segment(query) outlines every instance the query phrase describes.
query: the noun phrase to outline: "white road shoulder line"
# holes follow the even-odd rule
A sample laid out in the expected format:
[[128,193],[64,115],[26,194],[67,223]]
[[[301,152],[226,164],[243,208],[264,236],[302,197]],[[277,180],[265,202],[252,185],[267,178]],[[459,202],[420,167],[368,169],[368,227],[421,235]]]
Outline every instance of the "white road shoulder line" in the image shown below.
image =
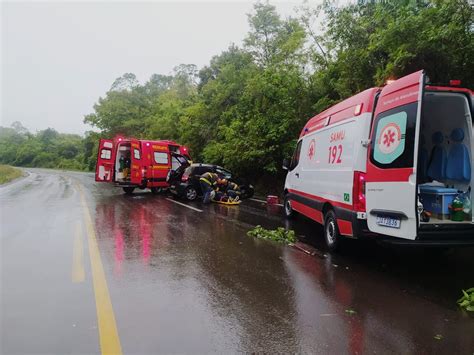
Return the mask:
[[265,200],[261,200],[253,198],[248,198],[251,200],[256,202],[267,203]]
[[177,204],[188,208],[194,210],[198,212],[203,212],[203,210],[196,208],[180,202],[174,200],[169,198],[166,198],[166,200],[170,201]]

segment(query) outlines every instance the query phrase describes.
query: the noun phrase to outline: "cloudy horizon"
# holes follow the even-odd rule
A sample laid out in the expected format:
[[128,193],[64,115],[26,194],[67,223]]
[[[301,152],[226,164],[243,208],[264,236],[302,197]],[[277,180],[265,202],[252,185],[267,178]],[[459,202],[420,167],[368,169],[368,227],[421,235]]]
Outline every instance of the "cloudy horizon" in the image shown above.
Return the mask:
[[[2,66],[2,126],[10,126],[12,122],[19,121],[32,132],[50,127],[62,132],[82,134],[92,128],[83,123],[83,116],[92,112],[94,103],[107,92],[115,79],[128,72],[135,73],[140,82],[147,81],[152,74],[169,74],[179,63],[194,64],[201,68],[208,63],[212,57],[219,54],[234,43],[240,46],[248,30],[247,14],[252,11],[253,2],[173,2],[142,2],[138,3],[122,2],[2,2]],[[273,2],[282,18],[294,14],[294,9],[301,1]]]

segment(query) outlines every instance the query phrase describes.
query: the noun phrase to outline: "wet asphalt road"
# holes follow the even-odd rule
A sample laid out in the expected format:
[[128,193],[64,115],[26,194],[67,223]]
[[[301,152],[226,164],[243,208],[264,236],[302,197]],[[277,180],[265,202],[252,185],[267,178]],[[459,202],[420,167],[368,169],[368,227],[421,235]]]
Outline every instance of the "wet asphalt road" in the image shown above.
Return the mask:
[[[28,177],[0,188],[1,220],[1,352],[7,354],[22,353],[100,353],[98,316],[95,309],[105,301],[95,295],[92,275],[96,267],[85,210],[89,211],[96,238],[117,330],[117,337],[124,353],[220,353],[255,352],[357,354],[424,354],[439,353],[474,354],[474,318],[460,311],[455,304],[461,289],[474,286],[474,249],[457,249],[441,255],[424,250],[398,250],[360,242],[346,243],[340,253],[331,255],[324,250],[320,228],[301,217],[290,224],[282,218],[280,210],[255,201],[246,201],[238,207],[192,205],[197,209],[190,209],[162,196],[155,196],[147,192],[127,196],[114,186],[94,183],[92,174],[31,169]],[[303,248],[314,255],[310,255],[298,249],[246,237],[246,231],[257,224],[270,228],[287,225],[301,236]]]

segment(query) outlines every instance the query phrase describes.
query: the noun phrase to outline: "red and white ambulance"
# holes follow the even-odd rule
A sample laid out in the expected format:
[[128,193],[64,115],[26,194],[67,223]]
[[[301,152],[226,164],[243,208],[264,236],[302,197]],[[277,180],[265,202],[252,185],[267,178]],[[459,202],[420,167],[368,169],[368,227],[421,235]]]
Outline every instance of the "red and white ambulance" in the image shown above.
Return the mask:
[[175,170],[183,164],[190,164],[191,159],[187,148],[173,141],[165,140],[140,140],[132,138],[117,137],[112,140],[106,139],[100,139],[96,166],[95,179],[98,182],[106,182],[113,183],[117,186],[122,187],[126,193],[132,193],[136,187],[141,189],[150,188],[153,193],[157,193],[163,189],[168,187],[167,178],[169,170]]
[[[473,132],[473,91],[455,86],[460,82],[454,80],[447,86],[431,86],[422,70],[380,87],[371,88],[341,102],[310,119],[302,130],[291,162],[286,160],[283,165],[288,171],[285,184],[285,213],[288,218],[297,211],[323,225],[326,243],[330,249],[335,249],[341,236],[352,238],[371,237],[394,243],[445,246],[474,244],[474,218],[470,202],[474,197],[471,187],[474,181],[473,156],[474,149]],[[461,212],[457,211],[456,218],[452,218],[455,199],[461,202]]]

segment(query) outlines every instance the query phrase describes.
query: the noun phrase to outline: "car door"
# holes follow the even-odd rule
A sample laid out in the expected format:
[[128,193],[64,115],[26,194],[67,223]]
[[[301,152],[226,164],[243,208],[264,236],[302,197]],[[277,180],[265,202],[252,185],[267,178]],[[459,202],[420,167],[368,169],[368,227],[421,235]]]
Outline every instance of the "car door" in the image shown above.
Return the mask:
[[113,178],[114,166],[114,144],[113,140],[104,139],[100,139],[99,144],[97,162],[96,164],[95,181],[100,182],[111,182]]
[[421,108],[425,78],[424,72],[420,71],[397,80],[384,87],[380,93],[375,111],[371,135],[371,141],[367,165],[366,184],[366,203],[368,227],[370,231],[391,236],[408,239],[416,239],[418,225],[416,172]]
[[135,139],[131,139],[131,176],[130,180],[132,184],[141,185],[142,181],[142,170],[141,172],[142,165],[142,161],[140,143],[139,141]]

